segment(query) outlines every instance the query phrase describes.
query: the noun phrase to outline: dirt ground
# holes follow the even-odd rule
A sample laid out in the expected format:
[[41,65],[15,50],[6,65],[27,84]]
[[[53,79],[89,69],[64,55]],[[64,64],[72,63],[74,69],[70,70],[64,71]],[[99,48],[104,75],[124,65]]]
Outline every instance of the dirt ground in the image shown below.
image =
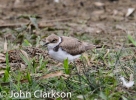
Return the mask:
[[[95,44],[99,44],[100,43],[112,47],[117,47],[121,45],[124,41],[126,42],[127,35],[130,34],[135,37],[135,31],[136,23],[135,25],[136,15],[135,9],[136,1],[134,0],[59,0],[59,2],[55,2],[54,0],[0,0],[0,28],[2,29],[6,27],[7,28],[11,26],[13,29],[14,25],[15,27],[24,23],[28,23],[29,22],[28,18],[24,17],[27,16],[32,15],[37,17],[38,21],[42,27],[52,27],[58,29],[57,33],[64,34],[64,30],[69,30],[69,35],[79,35],[86,34]],[[125,42],[126,46],[128,45]],[[131,10],[130,12],[127,10]],[[46,34],[46,32],[43,33]],[[11,33],[6,33],[9,34]]]

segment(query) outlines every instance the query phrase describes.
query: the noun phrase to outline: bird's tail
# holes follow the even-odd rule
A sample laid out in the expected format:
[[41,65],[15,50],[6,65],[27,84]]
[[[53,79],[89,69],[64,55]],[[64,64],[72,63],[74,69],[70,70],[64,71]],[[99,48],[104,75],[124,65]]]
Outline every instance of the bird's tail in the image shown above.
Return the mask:
[[84,48],[87,50],[95,49],[97,47],[95,45],[91,44],[88,45]]

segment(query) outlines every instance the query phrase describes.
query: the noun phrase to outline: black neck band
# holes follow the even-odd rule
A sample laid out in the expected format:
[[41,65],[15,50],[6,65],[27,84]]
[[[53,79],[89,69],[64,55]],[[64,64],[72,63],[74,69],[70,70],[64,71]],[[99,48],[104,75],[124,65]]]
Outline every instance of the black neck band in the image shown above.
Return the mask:
[[60,39],[61,37],[61,42],[55,47],[53,49],[56,53],[59,49],[59,47],[63,40],[61,36]]

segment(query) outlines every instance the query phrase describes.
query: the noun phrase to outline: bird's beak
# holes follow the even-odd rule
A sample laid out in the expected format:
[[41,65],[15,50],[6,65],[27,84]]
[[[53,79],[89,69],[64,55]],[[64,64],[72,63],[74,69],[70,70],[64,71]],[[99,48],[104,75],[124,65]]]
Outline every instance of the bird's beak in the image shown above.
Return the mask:
[[46,42],[43,46],[47,46],[49,43],[50,42]]

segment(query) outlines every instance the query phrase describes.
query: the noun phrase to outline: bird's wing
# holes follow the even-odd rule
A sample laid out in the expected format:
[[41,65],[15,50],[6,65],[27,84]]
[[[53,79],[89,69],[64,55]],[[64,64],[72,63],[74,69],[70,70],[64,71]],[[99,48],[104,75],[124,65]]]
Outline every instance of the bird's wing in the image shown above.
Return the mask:
[[63,36],[62,38],[62,42],[61,42],[60,46],[62,49],[63,50],[64,50],[68,53],[72,55],[77,55],[83,53],[85,50],[86,52],[86,47],[82,42],[77,39],[76,38]]

